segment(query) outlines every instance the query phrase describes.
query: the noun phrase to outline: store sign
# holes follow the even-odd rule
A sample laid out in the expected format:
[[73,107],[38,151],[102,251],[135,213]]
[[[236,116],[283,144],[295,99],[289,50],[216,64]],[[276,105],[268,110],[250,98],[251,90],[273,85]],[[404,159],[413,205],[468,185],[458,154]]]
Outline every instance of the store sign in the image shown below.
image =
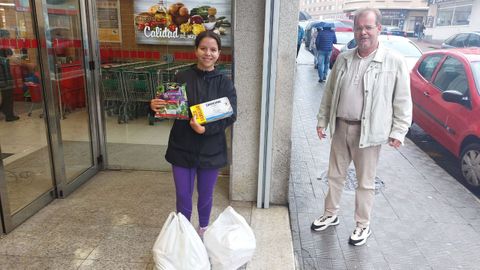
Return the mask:
[[406,11],[404,10],[383,10],[382,9],[381,14],[383,18],[396,19],[404,19],[406,16]]
[[231,0],[186,0],[181,2],[175,1],[142,0],[134,2],[134,19],[136,43],[141,44],[168,45],[193,45],[194,40],[199,33],[208,30],[212,30],[221,36],[222,46],[231,46],[232,41],[231,26]]

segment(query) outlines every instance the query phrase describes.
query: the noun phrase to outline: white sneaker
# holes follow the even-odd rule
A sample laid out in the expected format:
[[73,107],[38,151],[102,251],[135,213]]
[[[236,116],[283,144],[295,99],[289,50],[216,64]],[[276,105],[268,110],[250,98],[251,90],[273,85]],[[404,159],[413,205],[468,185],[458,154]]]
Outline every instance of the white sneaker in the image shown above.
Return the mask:
[[311,228],[312,230],[316,231],[320,231],[324,230],[330,226],[339,224],[339,220],[337,216],[336,215],[332,216],[326,216],[322,215],[312,223]]
[[358,246],[362,245],[366,243],[367,239],[371,234],[371,231],[369,227],[363,228],[357,227],[352,234],[349,240],[349,244],[356,246]]

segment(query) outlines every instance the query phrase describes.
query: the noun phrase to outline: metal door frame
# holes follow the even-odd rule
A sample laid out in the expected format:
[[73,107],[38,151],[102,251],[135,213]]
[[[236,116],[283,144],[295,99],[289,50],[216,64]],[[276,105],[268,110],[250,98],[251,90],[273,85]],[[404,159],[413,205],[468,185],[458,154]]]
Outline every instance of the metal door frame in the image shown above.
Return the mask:
[[67,196],[88,180],[99,171],[101,160],[99,152],[97,111],[97,105],[95,96],[95,87],[91,66],[91,47],[88,23],[88,7],[85,1],[80,0],[76,0],[79,8],[79,16],[81,27],[81,33],[83,54],[84,58],[83,65],[85,73],[85,85],[87,96],[90,130],[90,134],[93,159],[93,166],[88,169],[69,184],[66,174],[60,124],[61,114],[58,110],[61,101],[53,88],[49,78],[56,73],[55,69],[56,67],[52,57],[49,58],[49,54],[52,50],[52,44],[45,42],[50,39],[48,20],[48,10],[46,0],[42,0],[40,5],[36,5],[37,17],[37,24],[40,31],[41,41],[40,51],[41,59],[45,60],[46,65],[42,68],[44,85],[46,86],[48,101],[47,111],[51,113],[48,116],[52,151],[54,164],[57,193],[57,197],[62,198]]

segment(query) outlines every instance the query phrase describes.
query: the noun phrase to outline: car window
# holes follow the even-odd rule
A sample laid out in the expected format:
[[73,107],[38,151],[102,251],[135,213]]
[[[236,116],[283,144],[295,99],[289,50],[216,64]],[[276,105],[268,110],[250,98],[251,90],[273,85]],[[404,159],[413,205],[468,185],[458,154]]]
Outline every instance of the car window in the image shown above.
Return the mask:
[[470,34],[468,39],[467,46],[468,47],[480,47],[480,35],[476,34]]
[[418,72],[427,80],[430,80],[435,69],[437,65],[442,58],[442,56],[440,55],[433,55],[426,57],[421,63],[418,68]]
[[471,62],[471,66],[473,75],[474,75],[474,79],[479,96],[480,94],[480,62]]
[[356,47],[357,46],[356,43],[355,39],[352,39],[351,41],[347,43],[346,47],[349,49],[352,49]]
[[468,91],[468,83],[465,70],[461,62],[454,58],[448,57],[442,65],[434,80],[434,85],[438,87],[442,92],[448,90],[456,90],[466,95]]
[[467,43],[468,35],[469,34],[460,34],[452,40],[452,41],[448,44],[455,47],[465,47]]

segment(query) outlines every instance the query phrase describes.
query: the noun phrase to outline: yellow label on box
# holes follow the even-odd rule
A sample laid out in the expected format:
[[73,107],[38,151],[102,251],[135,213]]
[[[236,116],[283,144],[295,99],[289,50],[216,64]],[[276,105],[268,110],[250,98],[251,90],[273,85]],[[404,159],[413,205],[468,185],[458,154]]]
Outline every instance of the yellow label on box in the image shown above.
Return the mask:
[[201,108],[200,104],[192,106],[191,105],[190,109],[194,118],[196,118],[197,123],[201,124],[205,124],[206,123],[206,119],[204,114]]
[[191,113],[192,111],[192,116],[196,118],[197,123],[202,124],[213,122],[222,119],[229,117],[233,114],[233,110],[229,101],[227,97],[224,97],[196,105],[190,107]]

